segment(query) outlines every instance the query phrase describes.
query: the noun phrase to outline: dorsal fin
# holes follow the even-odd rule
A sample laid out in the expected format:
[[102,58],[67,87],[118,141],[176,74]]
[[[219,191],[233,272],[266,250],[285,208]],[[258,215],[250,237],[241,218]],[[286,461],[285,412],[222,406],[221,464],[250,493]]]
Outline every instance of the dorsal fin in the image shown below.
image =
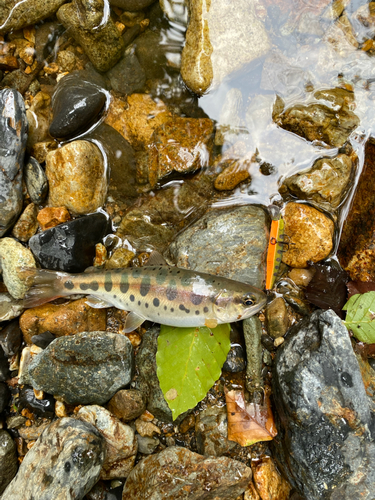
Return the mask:
[[154,250],[153,250],[150,255],[148,260],[146,264],[146,266],[164,266],[168,265],[164,258],[158,251]]

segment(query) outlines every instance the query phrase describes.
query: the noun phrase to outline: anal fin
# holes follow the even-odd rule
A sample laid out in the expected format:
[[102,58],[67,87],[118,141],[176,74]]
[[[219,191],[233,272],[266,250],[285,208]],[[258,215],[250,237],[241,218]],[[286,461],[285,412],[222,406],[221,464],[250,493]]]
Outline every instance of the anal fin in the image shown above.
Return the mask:
[[218,325],[218,321],[215,319],[206,318],[205,321],[205,326],[211,329],[213,329],[217,327]]
[[88,295],[86,298],[86,304],[93,308],[105,308],[114,307],[114,305],[107,301],[103,299],[98,298],[92,295]]
[[131,332],[140,326],[145,320],[145,318],[141,317],[141,316],[134,312],[130,312],[127,317],[126,319],[124,332],[127,333]]

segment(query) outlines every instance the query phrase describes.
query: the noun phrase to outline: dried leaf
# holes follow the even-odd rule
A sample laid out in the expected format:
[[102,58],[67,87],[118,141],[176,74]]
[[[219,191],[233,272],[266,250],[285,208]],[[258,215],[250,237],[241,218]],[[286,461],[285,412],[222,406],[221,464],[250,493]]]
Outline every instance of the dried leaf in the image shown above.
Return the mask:
[[372,282],[351,281],[347,284],[348,294],[348,299],[353,296],[353,295],[366,293],[371,291],[375,291],[375,283],[373,282]]

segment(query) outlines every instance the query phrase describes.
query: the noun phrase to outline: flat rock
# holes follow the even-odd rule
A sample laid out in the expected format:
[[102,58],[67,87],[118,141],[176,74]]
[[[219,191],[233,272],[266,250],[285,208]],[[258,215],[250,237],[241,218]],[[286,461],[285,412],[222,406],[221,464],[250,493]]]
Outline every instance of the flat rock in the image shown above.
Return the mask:
[[82,332],[73,336],[61,337],[55,340],[44,350],[33,358],[28,368],[28,373],[31,385],[35,388],[60,397],[68,404],[102,404],[108,401],[116,392],[129,384],[132,378],[133,370],[133,351],[130,341],[123,335],[100,332]]
[[35,260],[30,250],[12,238],[2,238],[0,241],[0,269],[2,270],[3,280],[10,294],[16,299],[22,299],[28,289],[25,280],[20,271],[20,268],[25,267],[36,267]]
[[12,480],[16,474],[18,465],[16,449],[15,443],[9,433],[4,430],[0,430],[0,496],[4,491],[5,489]]
[[15,223],[22,209],[22,203],[23,199],[22,188],[23,164],[27,138],[27,133],[28,127],[23,98],[16,90],[10,89],[0,90],[0,135],[2,139],[2,147],[0,157],[0,237],[4,235],[9,228]]
[[[278,349],[274,365],[273,390],[276,406],[280,410],[276,413],[278,433],[274,440],[277,462],[291,483],[303,497],[313,500],[330,499],[350,500],[357,499],[372,500],[375,487],[375,454],[373,409],[375,402],[367,395],[357,360],[354,354],[348,332],[339,317],[332,310],[324,311],[318,310],[294,327],[284,344]],[[282,415],[281,422],[277,415]]]
[[27,0],[20,2],[17,0],[1,0],[0,7],[0,33],[2,34],[17,30],[27,26],[30,26],[55,13],[57,10],[66,0],[43,0],[43,3],[38,0]]
[[62,499],[80,500],[92,488],[99,478],[100,471],[105,458],[104,440],[98,431],[90,424],[71,418],[63,418],[52,423],[43,433],[25,457],[16,476],[3,494],[2,500],[29,500],[36,499],[41,500]]
[[95,246],[108,232],[108,219],[103,213],[95,213],[76,219],[46,230],[33,236],[29,241],[30,248],[34,255],[43,267],[48,269],[72,272],[82,272],[88,267],[92,265],[95,257]]
[[125,484],[122,496],[123,500],[138,500],[143,497],[152,500],[173,500],[177,498],[182,499],[196,500],[200,499],[211,500],[217,499],[224,500],[231,500],[242,494],[251,479],[251,469],[240,462],[226,457],[213,458],[207,457],[194,453],[187,449],[178,447],[169,447],[161,452],[143,459],[131,472]]
[[47,195],[48,189],[48,181],[44,170],[36,159],[31,156],[24,168],[24,178],[28,193],[32,202],[37,205],[39,205],[43,203]]
[[253,205],[232,207],[228,209],[216,209],[208,212],[196,222],[183,232],[179,234],[169,247],[170,256],[177,266],[221,276],[250,284],[262,289],[265,276],[265,253],[267,248],[268,238],[267,222],[265,212],[259,207]]

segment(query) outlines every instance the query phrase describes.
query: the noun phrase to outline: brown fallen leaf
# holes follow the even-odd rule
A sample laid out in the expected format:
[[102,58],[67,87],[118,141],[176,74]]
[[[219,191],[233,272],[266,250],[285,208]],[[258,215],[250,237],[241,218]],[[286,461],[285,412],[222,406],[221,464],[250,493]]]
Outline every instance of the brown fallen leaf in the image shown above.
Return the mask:
[[268,441],[273,439],[277,435],[277,431],[275,426],[270,404],[268,390],[265,389],[264,401],[263,405],[252,403],[246,403],[243,390],[229,390],[225,388],[225,394],[227,407],[228,423],[228,439],[236,442],[243,446],[249,446],[260,441]]
[[373,282],[372,282],[351,281],[345,286],[347,286],[348,292],[348,299],[353,295],[366,293],[370,291],[375,291],[375,283]]

